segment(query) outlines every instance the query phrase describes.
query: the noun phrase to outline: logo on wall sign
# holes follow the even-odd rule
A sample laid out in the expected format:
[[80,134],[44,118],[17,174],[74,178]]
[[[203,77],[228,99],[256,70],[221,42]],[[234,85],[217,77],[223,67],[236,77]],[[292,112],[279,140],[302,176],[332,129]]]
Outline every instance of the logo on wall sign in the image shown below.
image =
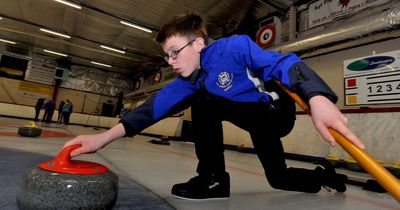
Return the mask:
[[375,57],[370,57],[358,60],[351,63],[346,68],[352,71],[359,71],[370,70],[378,68],[381,68],[387,65],[389,65],[395,61],[395,58],[390,56],[373,56]]
[[228,72],[225,71],[221,72],[218,76],[218,80],[217,85],[222,88],[224,88],[224,92],[225,91],[229,90],[232,86],[232,84],[233,74],[229,74]]

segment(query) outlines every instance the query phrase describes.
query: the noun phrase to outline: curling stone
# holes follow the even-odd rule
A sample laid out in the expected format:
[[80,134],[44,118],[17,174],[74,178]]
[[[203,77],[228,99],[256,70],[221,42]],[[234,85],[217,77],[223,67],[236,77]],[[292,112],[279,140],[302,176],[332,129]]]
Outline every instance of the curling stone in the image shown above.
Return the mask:
[[18,132],[18,133],[20,136],[29,137],[35,137],[40,136],[42,131],[41,128],[39,128],[35,122],[31,121],[29,125],[26,125],[22,127],[19,127]]
[[33,168],[22,177],[20,184],[17,190],[17,204],[18,208],[23,210],[54,209],[112,209],[118,197],[118,177],[105,166],[94,162],[75,160],[71,160],[70,153],[81,145],[72,145],[64,148],[53,160],[44,162]]

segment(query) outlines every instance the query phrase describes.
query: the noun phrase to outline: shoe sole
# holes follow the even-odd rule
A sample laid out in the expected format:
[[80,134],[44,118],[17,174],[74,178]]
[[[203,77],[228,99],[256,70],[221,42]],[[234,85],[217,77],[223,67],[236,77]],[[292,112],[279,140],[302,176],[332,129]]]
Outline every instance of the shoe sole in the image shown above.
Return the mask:
[[199,199],[193,198],[188,198],[175,195],[172,195],[176,198],[185,200],[196,201],[205,201],[220,200],[225,200],[229,199],[229,197],[225,197],[211,198],[197,198]]

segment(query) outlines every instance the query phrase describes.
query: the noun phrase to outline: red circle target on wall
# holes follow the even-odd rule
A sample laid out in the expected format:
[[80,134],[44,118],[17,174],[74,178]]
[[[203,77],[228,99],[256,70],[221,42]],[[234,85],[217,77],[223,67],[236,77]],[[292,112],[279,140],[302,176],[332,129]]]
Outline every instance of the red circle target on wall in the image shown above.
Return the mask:
[[275,40],[276,30],[274,26],[272,25],[267,25],[263,27],[257,32],[257,39],[256,41],[259,46],[263,48],[265,48],[271,46]]

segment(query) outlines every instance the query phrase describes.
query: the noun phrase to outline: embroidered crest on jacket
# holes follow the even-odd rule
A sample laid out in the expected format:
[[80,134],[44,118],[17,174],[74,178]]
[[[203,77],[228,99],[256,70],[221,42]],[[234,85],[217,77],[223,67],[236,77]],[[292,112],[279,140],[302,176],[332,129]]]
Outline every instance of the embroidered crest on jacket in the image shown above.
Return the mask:
[[218,79],[217,84],[219,87],[224,88],[224,92],[225,91],[229,90],[232,86],[233,76],[233,74],[229,74],[227,71],[225,71],[221,72],[218,76]]

